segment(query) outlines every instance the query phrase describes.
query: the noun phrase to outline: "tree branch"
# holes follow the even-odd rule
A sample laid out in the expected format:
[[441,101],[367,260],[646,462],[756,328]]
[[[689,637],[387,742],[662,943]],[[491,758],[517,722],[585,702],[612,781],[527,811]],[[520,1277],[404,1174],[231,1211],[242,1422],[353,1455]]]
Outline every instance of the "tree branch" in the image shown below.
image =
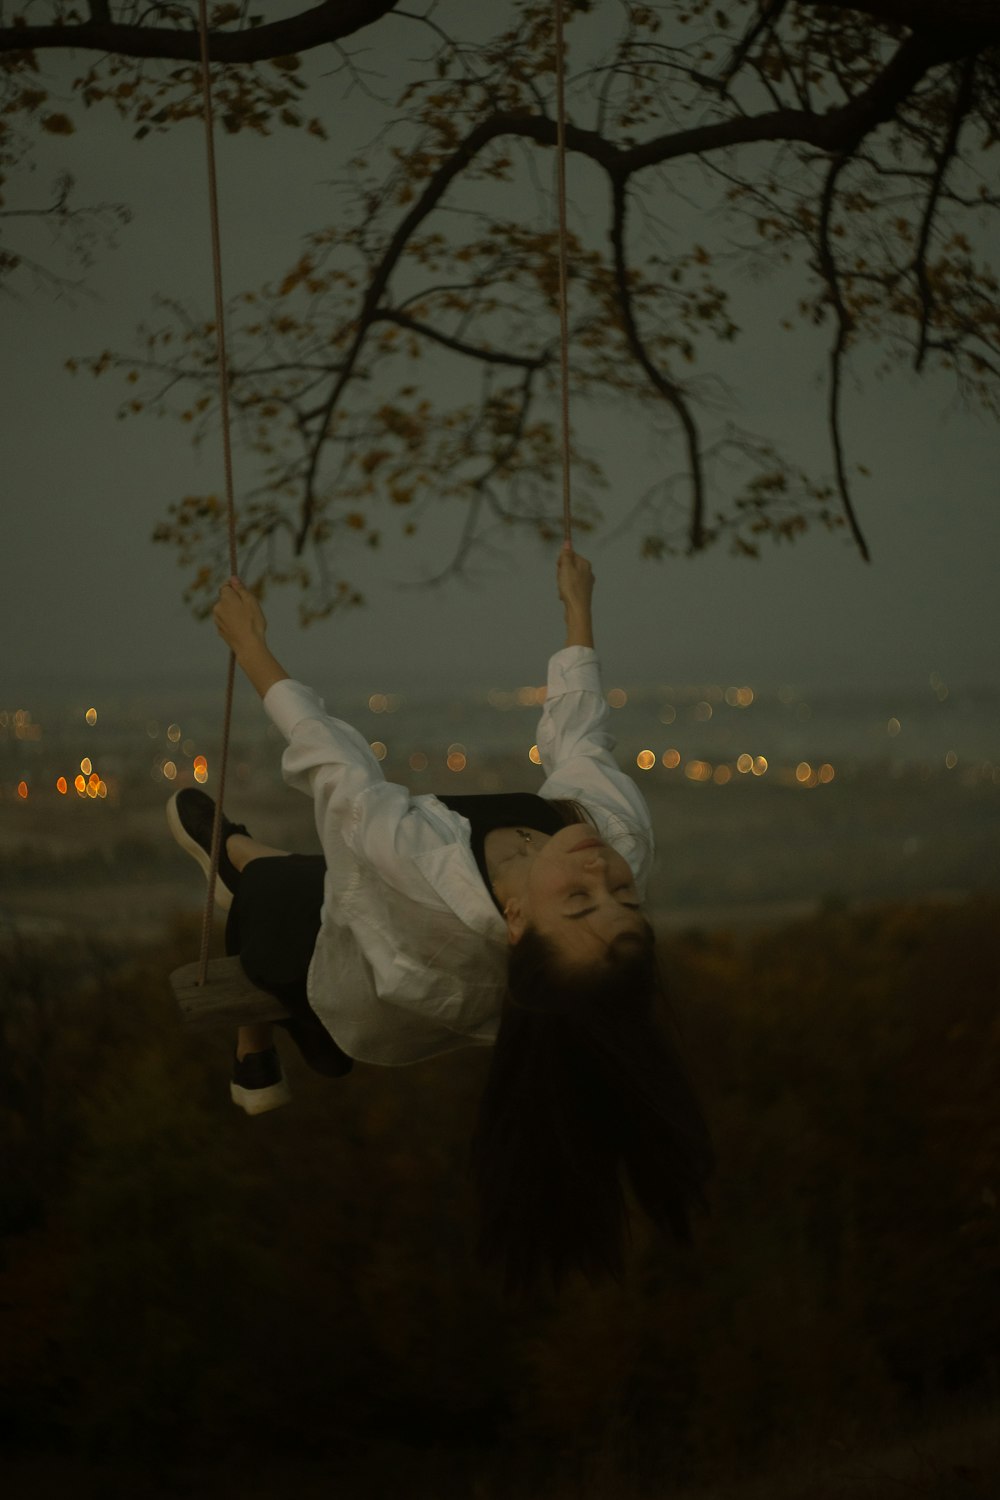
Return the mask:
[[629,288],[625,241],[627,206],[627,191],[625,182],[616,180],[613,186],[613,217],[611,233],[619,305],[627,340],[632,353],[653,386],[677,414],[685,435],[692,490],[690,541],[692,551],[700,550],[704,544],[704,479],[697,427],[681,389],[653,364],[637,327]]
[[962,125],[972,103],[975,68],[975,59],[968,59],[962,67],[955,102],[946,138],[936,164],[922,222],[920,236],[914,259],[914,270],[921,294],[922,309],[918,347],[915,363],[917,372],[922,369],[926,355],[930,324],[935,304],[933,289],[927,274],[926,259],[933,224],[948,168],[956,153]]
[[838,178],[851,159],[850,154],[845,154],[832,163],[825,182],[821,206],[818,240],[821,267],[835,312],[837,328],[830,359],[830,385],[829,420],[839,495],[854,539],[864,560],[870,562],[870,554],[854,509],[844,457],[841,418],[841,395],[843,359],[853,322],[842,298],[838,273],[830,241],[830,224]]
[[[221,63],[252,63],[305,51],[343,39],[376,22],[392,11],[397,0],[325,0],[319,5],[282,20],[234,32],[209,32],[210,60]],[[82,49],[137,57],[197,61],[200,54],[197,28],[174,29],[112,22],[106,4],[91,4],[91,20],[74,25],[22,26],[0,28],[0,52],[25,50]]]

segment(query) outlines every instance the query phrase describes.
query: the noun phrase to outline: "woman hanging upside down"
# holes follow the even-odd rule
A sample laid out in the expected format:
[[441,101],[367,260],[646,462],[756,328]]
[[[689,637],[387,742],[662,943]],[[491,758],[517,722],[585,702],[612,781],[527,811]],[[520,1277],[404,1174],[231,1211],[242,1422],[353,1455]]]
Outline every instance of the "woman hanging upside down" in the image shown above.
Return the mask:
[[[623,1181],[655,1225],[690,1243],[690,1215],[712,1170],[712,1151],[701,1111],[667,1029],[653,930],[641,907],[653,855],[652,824],[642,795],[615,761],[592,631],[593,570],[567,543],[558,557],[557,583],[566,616],[567,644],[551,658],[537,742],[546,778],[538,793],[451,796],[415,795],[386,779],[368,743],[356,729],[328,715],[316,693],[289,677],[267,646],[265,617],[256,598],[236,578],[221,587],[215,624],[287,742],[282,761],[284,779],[313,799],[323,855],[295,855],[261,845],[243,827],[224,820],[217,900],[229,912],[225,940],[254,983],[281,999],[291,1015],[285,1026],[312,1067],[332,1077],[348,1073],[354,1060],[394,1067],[467,1045],[493,1045],[493,1055],[471,1153],[482,1206],[481,1255],[503,1266],[508,1290],[529,1286],[547,1268],[556,1281],[575,1268],[593,1276],[620,1272],[627,1217]],[[251,1115],[273,1109],[290,1098],[269,1024],[238,1032],[231,1098]],[[209,872],[213,805],[205,793],[189,787],[170,799],[167,818],[178,842]]]

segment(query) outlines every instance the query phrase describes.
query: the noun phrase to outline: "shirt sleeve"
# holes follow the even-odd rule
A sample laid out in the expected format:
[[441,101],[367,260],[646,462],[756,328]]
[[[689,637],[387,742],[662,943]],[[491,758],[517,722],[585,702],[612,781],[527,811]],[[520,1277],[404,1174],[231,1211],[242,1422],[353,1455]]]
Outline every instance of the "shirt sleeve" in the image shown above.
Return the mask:
[[608,727],[610,712],[602,686],[599,660],[593,647],[572,646],[555,653],[549,661],[547,694],[537,733],[537,744],[546,779],[540,793],[547,798],[573,798],[587,807],[600,808],[646,851],[643,865],[651,861],[654,847],[652,825],[646,802],[633,779],[620,768],[613,753],[616,742]]
[[292,679],[283,679],[268,690],[262,703],[266,712],[288,743],[282,757],[282,773],[287,784],[313,798],[318,829],[325,852],[334,834],[347,839],[352,811],[359,797],[370,789],[387,785],[380,764],[364,737],[350,725],[326,714],[324,703],[313,690]]

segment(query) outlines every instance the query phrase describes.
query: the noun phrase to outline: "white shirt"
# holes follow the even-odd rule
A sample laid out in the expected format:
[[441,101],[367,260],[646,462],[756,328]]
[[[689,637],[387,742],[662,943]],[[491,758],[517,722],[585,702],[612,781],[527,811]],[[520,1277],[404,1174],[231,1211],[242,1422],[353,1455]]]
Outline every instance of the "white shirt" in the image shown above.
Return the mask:
[[[506,984],[508,945],[506,926],[485,885],[472,852],[470,822],[431,794],[413,795],[404,786],[387,781],[367,741],[355,728],[326,714],[323,703],[311,689],[289,678],[272,685],[264,699],[265,711],[288,742],[281,761],[285,782],[312,797],[326,868],[321,925],[306,983],[311,1005],[341,1048],[356,1060],[383,1065],[408,1064],[461,1046],[494,1043]],[[545,779],[538,795],[576,800],[587,809],[603,838],[626,858],[643,900],[655,850],[649,812],[637,785],[616,765],[596,651],[574,645],[555,653],[549,661],[547,694],[536,736]]]

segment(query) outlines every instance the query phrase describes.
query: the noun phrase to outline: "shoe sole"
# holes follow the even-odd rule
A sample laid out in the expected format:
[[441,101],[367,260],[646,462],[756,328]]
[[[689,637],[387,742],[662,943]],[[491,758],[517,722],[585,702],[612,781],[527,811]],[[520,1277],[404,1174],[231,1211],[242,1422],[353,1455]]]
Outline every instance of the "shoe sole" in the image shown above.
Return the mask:
[[292,1094],[283,1077],[279,1082],[261,1089],[246,1089],[234,1082],[230,1081],[230,1094],[232,1102],[242,1109],[249,1115],[258,1115],[278,1108],[291,1102]]
[[[166,813],[168,825],[177,843],[196,860],[202,870],[207,882],[211,872],[211,856],[188,833],[184,827],[176,805],[178,793],[175,793],[167,803]],[[231,908],[233,895],[217,873],[215,887],[215,905],[226,912]]]

